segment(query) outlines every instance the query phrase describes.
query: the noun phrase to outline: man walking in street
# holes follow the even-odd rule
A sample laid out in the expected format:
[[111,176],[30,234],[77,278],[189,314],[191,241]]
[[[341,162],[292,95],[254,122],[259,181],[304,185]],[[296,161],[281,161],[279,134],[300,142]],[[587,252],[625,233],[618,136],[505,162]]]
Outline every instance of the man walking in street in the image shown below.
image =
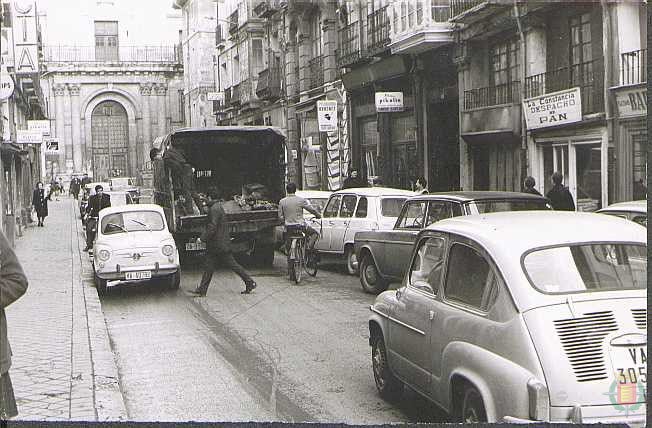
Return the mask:
[[558,172],[554,172],[551,177],[553,188],[548,192],[546,196],[549,200],[554,210],[575,211],[575,205],[571,194],[568,188],[562,184],[563,178],[562,174]]
[[219,190],[211,189],[208,194],[208,199],[207,203],[209,206],[208,221],[205,232],[197,239],[197,243],[206,242],[207,252],[204,259],[204,272],[200,284],[192,293],[198,296],[206,296],[216,265],[221,264],[230,269],[240,277],[245,284],[245,290],[240,294],[250,294],[252,290],[258,287],[256,283],[239,263],[235,259],[232,253],[230,245],[230,236],[226,222],[226,215],[221,203],[217,200],[220,198]]
[[103,188],[100,184],[95,187],[95,195],[90,196],[86,210],[88,217],[85,225],[86,229],[86,247],[83,251],[89,251],[93,244],[97,229],[97,218],[98,220],[100,210],[111,206],[110,196],[103,193]]
[[24,295],[28,287],[28,282],[23,270],[15,254],[3,233],[0,233],[0,421],[5,421],[18,415],[18,411],[9,372],[11,365],[11,350],[7,334],[7,322],[5,312],[5,308]]

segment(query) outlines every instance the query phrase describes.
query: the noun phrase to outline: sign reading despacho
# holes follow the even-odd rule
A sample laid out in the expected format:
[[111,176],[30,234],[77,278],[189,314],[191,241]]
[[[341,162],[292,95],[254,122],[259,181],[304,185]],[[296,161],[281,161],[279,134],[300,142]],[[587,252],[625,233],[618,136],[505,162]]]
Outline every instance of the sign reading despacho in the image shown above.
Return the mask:
[[527,129],[536,129],[578,122],[582,120],[582,112],[580,88],[575,88],[548,94],[538,97],[527,99],[523,101],[523,107],[525,114]]

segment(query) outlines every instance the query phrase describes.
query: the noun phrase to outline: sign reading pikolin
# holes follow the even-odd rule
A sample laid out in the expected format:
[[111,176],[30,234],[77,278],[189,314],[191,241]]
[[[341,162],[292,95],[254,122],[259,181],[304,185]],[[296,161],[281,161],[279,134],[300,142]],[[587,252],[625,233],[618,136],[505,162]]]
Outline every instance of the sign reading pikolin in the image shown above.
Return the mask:
[[536,129],[567,124],[581,121],[582,117],[581,96],[579,87],[567,90],[551,93],[541,96],[527,99],[523,101],[523,108],[525,115],[527,129]]
[[402,112],[404,108],[403,99],[403,92],[375,92],[375,101],[376,111],[380,113],[383,112]]

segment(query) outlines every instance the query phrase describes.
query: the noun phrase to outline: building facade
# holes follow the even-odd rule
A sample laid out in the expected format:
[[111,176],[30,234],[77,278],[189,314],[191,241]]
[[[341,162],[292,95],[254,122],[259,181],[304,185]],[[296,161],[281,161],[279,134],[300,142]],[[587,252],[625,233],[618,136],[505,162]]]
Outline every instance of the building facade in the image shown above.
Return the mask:
[[[149,150],[154,139],[184,124],[183,69],[179,41],[180,16],[162,16],[162,34],[144,33],[135,15],[146,16],[152,12],[145,10],[141,15],[127,8],[124,1],[96,1],[76,4],[77,10],[74,14],[61,7],[46,9],[44,19],[48,26],[44,35],[43,64],[44,72],[42,80],[44,95],[53,135],[59,141],[59,153],[47,157],[46,168],[60,174],[87,172],[97,181],[103,181],[112,176],[132,176],[141,179],[148,174]],[[67,30],[71,25],[76,30],[72,33]],[[66,34],[65,41],[59,38]]]

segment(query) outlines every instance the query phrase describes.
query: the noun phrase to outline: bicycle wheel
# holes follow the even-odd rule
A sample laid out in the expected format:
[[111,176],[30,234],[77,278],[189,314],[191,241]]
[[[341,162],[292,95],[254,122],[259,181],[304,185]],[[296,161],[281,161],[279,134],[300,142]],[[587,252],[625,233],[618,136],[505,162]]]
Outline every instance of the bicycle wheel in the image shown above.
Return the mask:
[[296,284],[300,283],[302,275],[303,255],[303,246],[301,240],[296,240],[295,255],[296,256],[294,260],[293,267],[295,277],[294,279]]
[[288,273],[290,281],[296,281],[296,271],[295,267],[296,253],[296,240],[292,240],[289,251],[288,252]]
[[304,250],[305,258],[304,257],[305,262],[304,267],[307,274],[315,278],[318,268],[318,261],[316,252],[313,248],[313,250]]

